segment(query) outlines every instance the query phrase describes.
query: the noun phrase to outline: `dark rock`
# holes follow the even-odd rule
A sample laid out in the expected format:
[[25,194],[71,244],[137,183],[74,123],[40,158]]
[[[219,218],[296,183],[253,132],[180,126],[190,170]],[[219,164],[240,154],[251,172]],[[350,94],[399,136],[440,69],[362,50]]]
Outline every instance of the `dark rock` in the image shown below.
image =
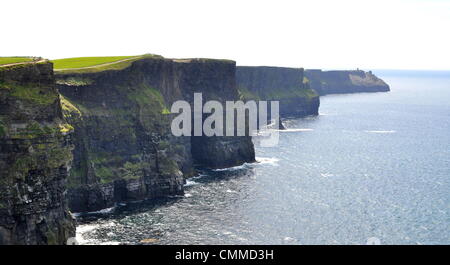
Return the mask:
[[305,70],[305,77],[309,80],[311,88],[315,89],[320,95],[350,93],[373,92],[385,92],[390,91],[389,86],[382,80],[370,72],[365,72],[361,70],[349,71],[333,71],[311,70]]
[[73,142],[75,146],[73,167],[69,179],[69,193],[70,208],[75,212],[93,211],[112,206],[118,202],[153,198],[170,195],[183,194],[184,178],[195,173],[194,164],[204,167],[227,167],[255,161],[253,146],[250,136],[240,137],[173,137],[170,131],[170,123],[174,115],[167,113],[172,103],[181,99],[193,103],[194,92],[202,92],[204,100],[236,100],[238,96],[235,80],[235,61],[205,59],[175,60],[160,58],[147,58],[135,62],[125,69],[91,73],[57,74],[59,91],[64,96],[63,103],[65,116],[75,128]]
[[280,117],[301,117],[311,115],[318,115],[318,111],[320,103],[319,95],[304,82],[304,72],[302,68],[269,67],[265,66],[258,67],[246,66],[238,66],[236,73],[236,77],[238,89],[240,91],[242,98],[250,100],[264,100],[268,101],[273,100],[278,100],[280,109]]
[[41,62],[5,67],[0,67],[0,244],[66,244],[67,240],[75,235],[75,227],[73,218],[67,209],[66,194],[66,180],[72,157],[69,139],[72,128],[63,120],[58,94],[54,84],[52,64],[47,62]]

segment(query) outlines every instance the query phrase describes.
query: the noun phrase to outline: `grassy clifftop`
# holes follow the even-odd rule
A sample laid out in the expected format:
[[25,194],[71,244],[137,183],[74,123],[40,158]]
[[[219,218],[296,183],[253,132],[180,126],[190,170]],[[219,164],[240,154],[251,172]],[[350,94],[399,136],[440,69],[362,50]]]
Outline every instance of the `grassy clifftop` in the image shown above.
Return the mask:
[[128,56],[122,56],[100,57],[81,57],[60,59],[52,60],[54,67],[54,71],[58,74],[90,73],[99,72],[109,70],[120,70],[128,67],[135,61],[147,58],[162,58],[161,56],[152,54],[144,54],[146,55]]
[[89,67],[109,63],[113,63],[122,60],[132,58],[137,56],[114,56],[112,57],[83,57],[69,58],[53,60],[55,70],[56,69],[61,69],[82,68]]
[[37,60],[37,58],[31,57],[0,57],[0,66],[3,65],[14,64],[18,63],[22,63],[31,62]]

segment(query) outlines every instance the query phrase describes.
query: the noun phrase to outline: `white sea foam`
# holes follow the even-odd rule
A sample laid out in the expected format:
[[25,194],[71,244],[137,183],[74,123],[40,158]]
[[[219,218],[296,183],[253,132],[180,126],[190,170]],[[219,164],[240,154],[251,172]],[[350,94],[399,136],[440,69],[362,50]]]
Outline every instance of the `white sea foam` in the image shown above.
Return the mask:
[[110,213],[115,210],[116,207],[115,206],[113,207],[102,209],[98,211],[92,212],[93,213],[100,213],[104,214],[106,213]]
[[105,241],[107,242],[102,242],[98,244],[100,245],[119,245],[120,243],[121,242],[113,241]]
[[313,129],[307,128],[294,128],[290,129],[278,130],[280,132],[306,132],[313,131]]
[[216,172],[227,171],[233,171],[246,168],[249,167],[250,164],[248,163],[244,163],[244,164],[237,166],[226,168],[216,169],[212,170]]
[[188,179],[198,179],[206,176],[208,175],[203,174],[199,174],[190,178]]
[[193,181],[195,180],[187,179],[186,182],[186,184],[184,184],[184,187],[195,186],[193,185],[197,185],[200,183]]
[[114,241],[108,242],[100,242],[97,240],[93,239],[89,239],[84,236],[84,234],[91,232],[101,227],[108,227],[113,226],[116,224],[113,222],[107,222],[109,223],[101,224],[97,224],[91,225],[93,224],[88,224],[80,225],[76,227],[76,235],[75,240],[76,238],[76,243],[80,245],[87,245],[98,244],[115,245],[120,243],[118,242],[112,242]]
[[77,244],[82,245],[94,244],[97,241],[93,240],[87,239],[84,237],[83,238],[84,233],[86,233],[94,230],[100,227],[101,226],[97,224],[95,225],[87,224],[85,225],[80,225],[76,227],[76,238],[75,236],[76,242]]
[[94,230],[99,227],[101,226],[98,224],[93,225],[91,224],[83,224],[85,225],[81,225],[77,226],[77,235],[78,233],[82,234],[86,232],[88,232]]
[[[75,217],[78,217],[83,215],[96,214],[105,214],[110,213],[116,209],[116,206],[113,206],[113,207],[102,209],[97,211],[87,212],[81,212],[73,213],[71,214]],[[126,204],[121,203],[120,205],[122,206]]]
[[260,164],[267,164],[275,166],[278,166],[278,163],[276,163],[280,160],[278,158],[272,157],[266,158],[268,157],[256,157],[256,161]]

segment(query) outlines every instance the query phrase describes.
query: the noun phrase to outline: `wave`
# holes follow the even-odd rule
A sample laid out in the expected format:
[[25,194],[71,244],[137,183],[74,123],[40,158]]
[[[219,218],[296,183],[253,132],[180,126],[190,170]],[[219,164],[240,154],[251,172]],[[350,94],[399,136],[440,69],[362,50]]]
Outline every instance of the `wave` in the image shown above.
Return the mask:
[[88,224],[86,225],[80,225],[76,227],[76,235],[75,240],[76,238],[76,244],[84,245],[88,244],[92,244],[96,242],[95,240],[90,240],[83,237],[83,234],[94,230],[100,227],[101,226],[97,224],[95,225]]
[[296,129],[290,129],[278,130],[276,131],[283,132],[304,132],[313,131],[313,129],[305,128],[301,129],[303,128],[298,128]]
[[257,163],[262,164],[267,164],[275,166],[278,166],[279,159],[274,157],[256,157],[256,159]]
[[190,179],[199,179],[204,177],[208,175],[204,174],[201,173],[197,175],[189,178]]
[[101,241],[94,239],[89,239],[84,237],[84,233],[89,233],[101,227],[108,227],[115,226],[115,222],[107,222],[109,223],[101,224],[96,224],[94,225],[90,224],[86,224],[80,225],[76,227],[76,237],[75,235],[76,244],[81,245],[95,245],[99,244],[104,245],[116,245],[120,244],[120,242],[112,241],[101,242]]
[[233,171],[247,168],[252,164],[250,163],[244,163],[244,164],[237,166],[227,168],[213,169],[212,171],[216,172],[229,171]]
[[186,179],[186,184],[184,184],[184,187],[187,187],[197,185],[201,183],[196,182],[195,181],[190,179]]
[[[85,215],[105,214],[107,214],[112,212],[118,207],[116,206],[112,206],[114,207],[105,208],[97,211],[87,212],[81,212],[73,213],[71,214],[75,217],[79,217]],[[126,205],[123,203],[121,203],[116,205],[121,206]]]

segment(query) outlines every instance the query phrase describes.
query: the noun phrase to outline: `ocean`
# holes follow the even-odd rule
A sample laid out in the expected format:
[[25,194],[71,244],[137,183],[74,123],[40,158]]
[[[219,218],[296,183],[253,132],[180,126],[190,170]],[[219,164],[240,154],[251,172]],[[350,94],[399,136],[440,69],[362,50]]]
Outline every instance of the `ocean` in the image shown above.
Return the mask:
[[204,170],[186,182],[185,195],[158,200],[130,203],[78,217],[77,238],[80,244],[139,244],[143,240],[157,244],[377,244],[450,244],[450,72],[400,71],[373,71],[391,86],[391,92],[321,96],[320,116],[283,121],[288,130],[280,133],[279,146],[267,148],[257,147],[256,152],[258,162],[222,170]]

